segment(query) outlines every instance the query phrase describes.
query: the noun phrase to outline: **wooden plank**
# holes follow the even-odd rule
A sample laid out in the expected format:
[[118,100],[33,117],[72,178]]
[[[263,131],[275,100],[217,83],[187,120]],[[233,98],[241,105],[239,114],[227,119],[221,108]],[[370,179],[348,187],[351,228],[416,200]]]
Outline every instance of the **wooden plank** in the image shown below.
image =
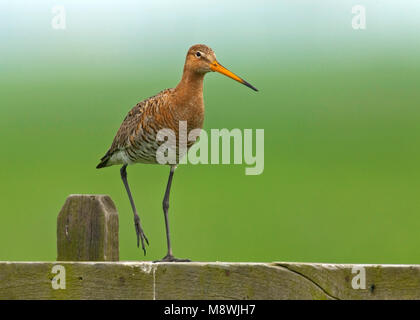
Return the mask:
[[[276,264],[309,279],[321,287],[331,296],[338,299],[351,300],[369,299],[373,300],[392,299],[420,299],[420,265],[416,265],[358,264],[332,264],[310,263],[300,263],[280,262]],[[365,274],[365,289],[353,289],[354,278],[360,274],[362,269]]]
[[[222,263],[218,262],[166,263],[136,262],[0,262],[0,299],[420,299],[420,265],[354,265],[280,262],[272,263]],[[54,273],[52,268],[58,264],[65,270],[65,289],[53,289],[54,277],[62,276],[62,272]],[[359,275],[362,267],[365,271],[366,279],[366,289],[358,289],[353,287],[355,277]]]
[[178,263],[176,264],[159,264],[155,273],[156,292],[154,296],[158,299],[236,299],[240,300],[249,299],[325,299],[332,299],[321,289],[306,279],[284,268],[269,264],[259,263]]
[[[89,262],[0,262],[0,299],[52,299],[56,300],[67,299],[153,299],[153,275],[150,268],[150,264],[132,263]],[[56,276],[65,276],[65,289],[54,289],[52,282]],[[64,272],[54,272],[53,267],[58,265],[64,267]]]
[[118,213],[114,203],[108,195],[70,195],[67,199],[57,218],[57,260],[64,261],[119,261],[118,229]]

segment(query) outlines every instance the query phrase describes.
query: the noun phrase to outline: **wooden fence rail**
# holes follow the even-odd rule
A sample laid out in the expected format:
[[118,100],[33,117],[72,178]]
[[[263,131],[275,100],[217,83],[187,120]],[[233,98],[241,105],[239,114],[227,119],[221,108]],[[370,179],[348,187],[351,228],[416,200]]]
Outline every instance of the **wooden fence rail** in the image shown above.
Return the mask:
[[[420,299],[420,266],[400,265],[352,265],[301,263],[224,263],[220,262],[208,263],[195,262],[191,263],[114,262],[0,262],[0,299]],[[366,270],[366,287],[357,289],[353,287],[354,278],[360,275],[360,270]]]
[[192,262],[188,263],[118,262],[118,214],[112,201],[108,196],[94,195],[70,195],[60,213],[57,222],[57,262],[0,262],[0,299],[328,299],[420,299],[420,265],[361,265],[281,262],[263,263]]

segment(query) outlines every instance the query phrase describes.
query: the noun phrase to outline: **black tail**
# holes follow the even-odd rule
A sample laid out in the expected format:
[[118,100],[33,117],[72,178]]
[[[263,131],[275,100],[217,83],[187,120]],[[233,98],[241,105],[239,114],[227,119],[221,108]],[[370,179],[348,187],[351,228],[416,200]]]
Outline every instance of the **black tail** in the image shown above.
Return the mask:
[[101,158],[101,162],[95,167],[98,169],[105,167],[109,166],[108,165],[107,163],[111,156],[111,155],[108,150],[108,152]]

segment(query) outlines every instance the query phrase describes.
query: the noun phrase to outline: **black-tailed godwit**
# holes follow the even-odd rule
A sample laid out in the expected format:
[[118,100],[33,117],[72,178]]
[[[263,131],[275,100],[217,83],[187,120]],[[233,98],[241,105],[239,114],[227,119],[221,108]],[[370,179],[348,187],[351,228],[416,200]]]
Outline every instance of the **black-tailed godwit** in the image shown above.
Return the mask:
[[[215,71],[225,75],[243,84],[256,91],[257,89],[218,63],[212,49],[205,45],[199,44],[191,47],[188,51],[185,62],[182,78],[176,88],[164,90],[154,96],[140,102],[134,106],[125,118],[118,131],[110,148],[97,166],[99,168],[115,165],[122,165],[120,173],[132,207],[138,246],[141,241],[143,251],[146,255],[145,243],[150,244],[143,230],[140,220],[127,180],[127,166],[136,163],[158,164],[156,153],[159,147],[163,142],[156,139],[157,133],[162,129],[169,129],[176,133],[178,142],[180,121],[186,121],[188,134],[193,129],[202,128],[204,119],[203,83],[205,73]],[[177,259],[173,256],[170,239],[168,215],[170,189],[176,164],[171,164],[169,177],[163,200],[163,208],[165,221],[168,253],[161,261],[190,261],[186,259]],[[188,142],[187,149],[194,143]]]

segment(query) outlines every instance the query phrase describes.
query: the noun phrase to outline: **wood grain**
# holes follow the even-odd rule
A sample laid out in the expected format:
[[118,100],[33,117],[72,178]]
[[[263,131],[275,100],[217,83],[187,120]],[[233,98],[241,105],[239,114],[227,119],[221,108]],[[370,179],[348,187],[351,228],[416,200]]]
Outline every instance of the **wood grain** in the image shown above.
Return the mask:
[[[344,299],[420,299],[420,265],[356,265],[278,262],[272,263],[233,263],[211,262],[172,263],[132,262],[0,262],[0,299],[182,299],[311,299],[321,300]],[[54,265],[61,265],[65,268],[66,289],[53,289],[51,281],[55,275],[51,272]],[[351,272],[354,267],[366,269],[366,289],[356,289],[352,288],[352,280],[357,274]]]
[[70,195],[67,199],[57,218],[57,260],[64,261],[119,261],[118,227],[118,214],[115,205],[109,196],[105,195]]
[[[310,263],[299,263],[281,262],[276,264],[309,279],[324,289],[329,295],[338,299],[353,300],[369,299],[373,300],[394,299],[420,299],[420,265],[415,265],[359,264],[332,264]],[[360,267],[365,270],[366,284],[364,289],[353,289],[352,282],[353,278],[357,275]]]

